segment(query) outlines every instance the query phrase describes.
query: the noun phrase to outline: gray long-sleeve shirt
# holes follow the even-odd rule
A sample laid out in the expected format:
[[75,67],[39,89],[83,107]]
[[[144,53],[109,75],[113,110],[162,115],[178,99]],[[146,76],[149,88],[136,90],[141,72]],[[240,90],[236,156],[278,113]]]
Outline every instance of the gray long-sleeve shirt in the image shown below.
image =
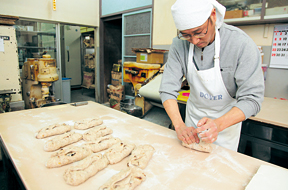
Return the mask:
[[[264,97],[264,82],[263,73],[261,69],[261,59],[259,51],[256,45],[248,35],[238,28],[224,23],[220,29],[220,64],[222,77],[225,85],[231,97],[236,99],[237,103],[235,106],[242,110],[245,115],[246,119],[257,114],[260,110]],[[187,76],[187,68],[190,42],[184,41],[175,37],[169,51],[167,63],[166,62],[161,84],[159,90],[162,103],[169,99],[177,99],[178,93],[181,87],[183,75]],[[203,49],[203,61],[201,58],[202,49],[195,46],[194,51],[194,60],[199,70],[205,70],[214,67],[215,41]]]

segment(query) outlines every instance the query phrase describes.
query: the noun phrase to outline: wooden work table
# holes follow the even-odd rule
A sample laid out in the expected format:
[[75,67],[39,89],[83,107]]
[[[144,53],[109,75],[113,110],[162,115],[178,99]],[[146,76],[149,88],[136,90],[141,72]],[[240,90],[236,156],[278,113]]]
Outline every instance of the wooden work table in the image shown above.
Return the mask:
[[255,117],[250,117],[249,119],[269,124],[276,125],[281,127],[288,128],[288,102],[287,100],[283,100],[265,97],[260,111]]
[[[64,182],[63,175],[64,171],[72,165],[63,166],[59,168],[47,169],[44,165],[52,153],[43,151],[44,143],[50,138],[44,139],[36,139],[35,134],[38,130],[51,124],[64,122],[73,125],[74,121],[78,121],[90,117],[98,116],[103,120],[105,125],[113,129],[113,136],[137,145],[144,144],[150,144],[155,148],[155,152],[147,167],[144,171],[148,178],[137,189],[141,190],[180,189],[202,189],[213,190],[217,189],[221,190],[226,189],[243,190],[256,172],[260,165],[272,165],[272,164],[214,145],[214,150],[210,153],[204,153],[188,149],[181,146],[180,142],[177,138],[175,131],[129,115],[94,102],[88,102],[88,105],[74,107],[69,104],[50,107],[33,109],[2,114],[0,114],[0,132],[3,146],[26,189],[51,189],[56,190],[71,189],[71,187]],[[127,157],[120,162],[114,165],[110,165],[82,184],[72,189],[96,189],[107,181],[110,177],[126,167]],[[78,132],[84,133],[84,131],[74,130]],[[79,146],[83,141],[77,143]]]

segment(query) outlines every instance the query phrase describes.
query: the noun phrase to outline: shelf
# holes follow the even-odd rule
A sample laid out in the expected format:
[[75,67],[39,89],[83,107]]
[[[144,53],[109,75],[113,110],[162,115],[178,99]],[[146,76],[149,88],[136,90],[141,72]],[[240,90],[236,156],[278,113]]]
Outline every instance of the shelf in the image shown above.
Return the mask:
[[272,15],[264,16],[264,20],[268,19],[266,20],[271,19],[284,19],[282,18],[286,19],[286,23],[288,19],[288,14],[282,14],[280,15]]
[[16,30],[16,32],[23,34],[29,34],[34,35],[32,34],[37,35],[47,35],[56,36],[56,33],[50,32],[35,31],[22,31]]
[[54,50],[57,48],[47,47],[43,47],[29,46],[18,46],[19,49],[48,49],[51,50],[49,49]]
[[[258,3],[257,4],[254,0],[250,3],[246,1],[242,0],[233,1],[231,0],[219,0],[219,2],[223,4],[230,12],[229,17],[240,17],[242,18],[238,18],[224,19],[224,22],[228,24],[238,26],[249,25],[272,24],[287,23],[288,17],[287,11],[288,5],[287,1],[277,1],[263,0]],[[240,10],[244,10],[241,14]],[[246,15],[250,15],[247,18]],[[246,17],[242,17],[240,16],[245,16]]]
[[256,21],[254,20],[258,21],[262,18],[260,16],[256,16],[254,17],[246,17],[238,18],[228,19],[224,19],[224,22],[227,23],[241,22],[246,21]]

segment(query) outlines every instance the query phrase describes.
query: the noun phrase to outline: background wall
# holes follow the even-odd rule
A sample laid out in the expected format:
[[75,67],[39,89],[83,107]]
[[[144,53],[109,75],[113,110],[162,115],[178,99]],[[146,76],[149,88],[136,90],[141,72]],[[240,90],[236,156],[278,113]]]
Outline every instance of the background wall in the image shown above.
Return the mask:
[[171,12],[171,6],[177,1],[175,0],[154,0],[153,15],[153,41],[152,43],[154,48],[157,48],[154,46],[170,46],[172,42],[172,39],[177,36],[177,31]]
[[10,15],[28,18],[32,18],[67,23],[82,25],[92,26],[97,27],[99,26],[99,0],[84,0],[78,1],[66,0],[62,0],[56,1],[56,7],[57,7],[56,11],[53,11],[52,0],[1,0],[0,13],[4,15]]
[[[253,40],[258,46],[262,46],[263,51],[264,55],[263,64],[265,64],[269,66],[270,62],[270,58],[272,46],[273,38],[274,26],[279,24],[268,24],[264,25],[259,25],[243,26],[239,26],[239,28],[245,31]],[[267,69],[265,85],[265,97],[280,98],[284,98],[288,99],[288,70],[286,69],[270,68],[268,67]]]
[[[177,0],[154,0],[153,33],[153,48],[165,49],[169,50],[172,40],[176,35],[177,30],[174,23],[171,12],[171,7]],[[271,49],[272,45],[273,37],[274,26],[278,24],[263,24],[261,25],[257,25],[237,26],[249,35],[258,46],[262,46],[263,51],[264,55],[263,64],[268,65],[269,67],[270,61]],[[277,69],[268,67],[266,75],[265,88],[265,97],[271,97],[284,98],[288,99],[288,69]],[[167,54],[165,57],[167,61]]]

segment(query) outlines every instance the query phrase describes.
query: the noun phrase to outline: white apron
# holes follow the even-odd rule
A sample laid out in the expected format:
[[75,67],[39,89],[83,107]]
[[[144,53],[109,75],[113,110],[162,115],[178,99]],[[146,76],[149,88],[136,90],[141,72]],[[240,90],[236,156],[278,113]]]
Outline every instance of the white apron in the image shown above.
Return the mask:
[[[226,113],[236,104],[236,100],[231,97],[227,90],[223,81],[220,69],[219,57],[220,53],[220,35],[218,29],[215,28],[216,32],[215,39],[215,46],[214,67],[206,70],[202,70],[198,71],[195,66],[193,62],[193,56],[194,46],[191,42],[190,45],[188,63],[187,79],[190,87],[190,94],[189,98],[187,102],[186,111],[186,117],[185,122],[186,126],[190,127],[192,126],[196,128],[198,121],[204,117],[207,117],[213,119],[220,117]],[[213,143],[232,150],[237,151],[240,136],[241,126],[241,122],[227,128],[218,134],[218,139]]]

